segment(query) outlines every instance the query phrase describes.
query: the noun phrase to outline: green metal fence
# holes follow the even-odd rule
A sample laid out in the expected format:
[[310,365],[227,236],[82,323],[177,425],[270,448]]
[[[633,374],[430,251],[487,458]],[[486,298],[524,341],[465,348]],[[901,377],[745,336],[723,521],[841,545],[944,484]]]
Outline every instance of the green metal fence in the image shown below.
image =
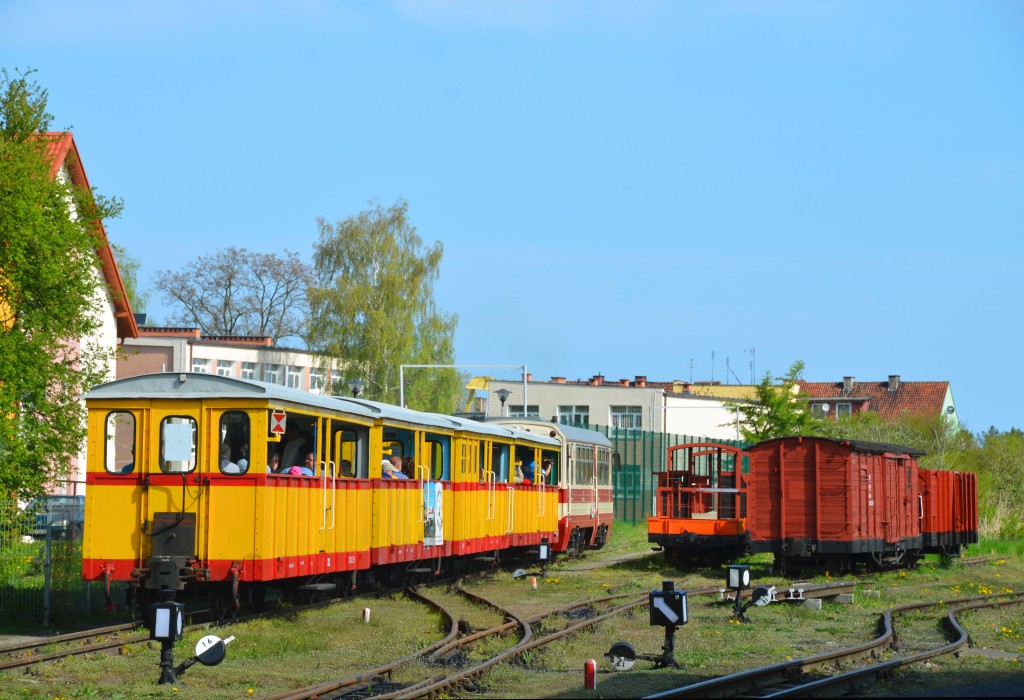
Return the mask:
[[619,453],[621,468],[612,475],[615,491],[615,519],[634,523],[646,521],[652,511],[654,492],[657,486],[656,472],[662,471],[666,468],[668,448],[675,445],[693,442],[712,442],[745,448],[751,444],[744,441],[714,439],[705,437],[652,432],[632,429],[621,429],[590,424],[589,428],[607,436],[612,443],[614,452]]

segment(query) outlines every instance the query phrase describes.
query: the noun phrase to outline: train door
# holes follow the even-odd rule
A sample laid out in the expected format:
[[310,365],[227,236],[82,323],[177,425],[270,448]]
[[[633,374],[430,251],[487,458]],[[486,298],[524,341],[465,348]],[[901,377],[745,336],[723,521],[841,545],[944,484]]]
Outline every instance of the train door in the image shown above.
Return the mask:
[[201,444],[200,422],[192,412],[173,408],[161,408],[152,410],[152,420],[156,424],[154,453],[155,459],[146,464],[145,483],[143,490],[143,537],[150,540],[150,556],[182,558],[186,560],[201,554],[197,518],[200,485],[190,477],[198,471]]

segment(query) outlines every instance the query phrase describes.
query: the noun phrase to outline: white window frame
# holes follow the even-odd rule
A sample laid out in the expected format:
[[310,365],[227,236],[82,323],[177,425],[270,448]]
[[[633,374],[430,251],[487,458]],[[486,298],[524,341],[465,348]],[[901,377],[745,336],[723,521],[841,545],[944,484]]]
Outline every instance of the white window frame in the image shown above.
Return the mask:
[[524,416],[523,411],[523,405],[509,404],[508,408],[509,412],[509,417],[540,417],[539,409],[539,405],[528,405],[529,416]]
[[281,365],[275,364],[264,364],[264,382],[272,384],[280,384]]
[[218,376],[231,377],[234,375],[234,367],[235,363],[233,361],[223,360],[216,360],[216,373]]
[[589,405],[558,405],[558,420],[559,424],[572,425],[579,427],[589,426],[590,422],[590,410]]
[[210,374],[210,360],[205,358],[196,358],[194,357],[192,361],[192,372]]
[[285,374],[285,384],[288,388],[297,389],[302,389],[302,381],[304,368],[300,366],[286,365]]
[[315,393],[322,393],[324,386],[324,372],[322,369],[310,367],[309,370],[309,391]]
[[643,419],[643,407],[635,405],[612,405],[609,410],[611,427],[617,429],[631,429],[642,430]]
[[241,362],[241,378],[251,380],[256,380],[257,374],[258,364],[253,362]]

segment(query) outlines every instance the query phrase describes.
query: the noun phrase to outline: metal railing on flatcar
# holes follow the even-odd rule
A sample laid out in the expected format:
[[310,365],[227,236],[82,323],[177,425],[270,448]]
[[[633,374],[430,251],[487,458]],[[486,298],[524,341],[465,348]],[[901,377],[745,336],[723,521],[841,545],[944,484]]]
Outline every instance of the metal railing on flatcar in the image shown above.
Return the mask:
[[612,449],[620,455],[621,468],[612,474],[615,491],[615,520],[634,523],[645,522],[652,513],[652,506],[658,486],[656,472],[663,471],[667,468],[667,453],[670,446],[692,442],[710,442],[743,448],[749,447],[751,443],[744,441],[728,440],[678,434],[662,433],[632,429],[623,429],[593,424],[580,426],[599,432],[609,438],[613,445]]

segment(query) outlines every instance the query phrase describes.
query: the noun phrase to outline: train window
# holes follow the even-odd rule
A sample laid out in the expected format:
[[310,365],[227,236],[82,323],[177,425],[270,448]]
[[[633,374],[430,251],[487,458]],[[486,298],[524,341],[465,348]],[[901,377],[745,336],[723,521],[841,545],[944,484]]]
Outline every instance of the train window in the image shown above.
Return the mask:
[[573,483],[580,485],[592,485],[594,473],[594,467],[593,448],[588,445],[577,445],[575,451],[575,457]]
[[492,444],[491,469],[494,475],[494,480],[499,483],[508,482],[509,478],[509,465],[510,461],[509,457],[510,451],[508,445],[500,444]]
[[352,478],[357,476],[360,462],[357,457],[358,453],[358,436],[354,430],[336,428],[334,432],[334,458],[339,466],[339,477]]
[[172,473],[182,473],[194,471],[196,464],[198,427],[195,419],[189,416],[167,416],[160,423],[160,467],[163,472]]
[[106,432],[104,465],[107,472],[118,474],[124,474],[131,473],[135,467],[135,460],[136,422],[134,414],[127,411],[116,411],[108,414],[106,421]]
[[450,479],[450,473],[448,467],[446,455],[446,444],[440,440],[436,439],[428,439],[426,443],[428,451],[430,478],[434,480],[445,480]]
[[597,470],[598,484],[606,486],[611,484],[611,470],[610,451],[603,449],[598,449],[597,454]]
[[250,422],[248,414],[242,411],[228,411],[223,413],[220,420],[219,435],[219,467],[221,472],[225,474],[243,474],[248,472],[251,457]]

